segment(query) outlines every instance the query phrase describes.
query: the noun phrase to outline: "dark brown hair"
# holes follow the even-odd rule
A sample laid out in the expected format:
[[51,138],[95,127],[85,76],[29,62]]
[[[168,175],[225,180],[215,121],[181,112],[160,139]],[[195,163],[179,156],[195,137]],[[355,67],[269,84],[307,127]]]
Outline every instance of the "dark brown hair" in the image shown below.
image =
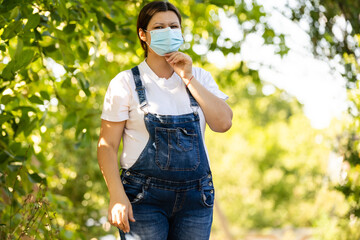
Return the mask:
[[149,23],[151,19],[156,13],[160,12],[173,11],[177,16],[179,20],[180,25],[181,27],[181,16],[179,10],[172,4],[168,2],[162,1],[153,1],[144,6],[141,10],[138,17],[137,22],[137,33],[142,47],[145,51],[145,57],[147,57],[148,47],[146,43],[140,39],[139,33],[139,29],[147,30],[148,23]]

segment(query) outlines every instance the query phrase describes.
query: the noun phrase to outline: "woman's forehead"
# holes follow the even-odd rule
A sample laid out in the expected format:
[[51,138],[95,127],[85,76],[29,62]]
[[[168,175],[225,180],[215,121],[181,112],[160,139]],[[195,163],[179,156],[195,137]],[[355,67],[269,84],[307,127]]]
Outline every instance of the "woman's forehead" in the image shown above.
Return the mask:
[[179,20],[177,15],[172,11],[168,11],[164,12],[159,12],[154,15],[149,22],[149,25],[160,24],[172,24],[176,23],[179,24]]

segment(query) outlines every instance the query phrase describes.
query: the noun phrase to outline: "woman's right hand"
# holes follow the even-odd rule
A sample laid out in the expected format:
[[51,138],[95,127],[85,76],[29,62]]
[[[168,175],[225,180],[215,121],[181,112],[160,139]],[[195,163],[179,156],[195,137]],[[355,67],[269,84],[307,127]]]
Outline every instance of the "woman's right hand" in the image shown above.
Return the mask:
[[135,222],[134,218],[131,203],[125,193],[124,195],[115,198],[110,196],[110,200],[108,212],[108,219],[110,223],[111,224],[120,229],[125,233],[128,233],[130,230],[129,220],[133,222]]

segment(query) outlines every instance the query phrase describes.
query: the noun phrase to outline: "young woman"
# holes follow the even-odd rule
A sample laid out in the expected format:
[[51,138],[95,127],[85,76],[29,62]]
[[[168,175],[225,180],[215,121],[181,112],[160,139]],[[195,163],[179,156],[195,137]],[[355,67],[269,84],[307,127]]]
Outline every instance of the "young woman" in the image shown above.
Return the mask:
[[[213,131],[225,133],[232,125],[232,111],[225,101],[228,97],[221,92],[209,72],[193,66],[191,57],[177,50],[183,42],[181,30],[181,17],[178,9],[168,2],[156,1],[148,4],[140,11],[137,24],[138,37],[145,52],[145,60],[133,69],[121,72],[111,80],[104,101],[100,135],[98,145],[98,162],[105,179],[110,195],[108,218],[111,224],[119,228],[121,239],[161,240],[172,239],[192,239],[201,240],[209,239],[212,220],[214,197],[214,189],[207,151],[204,142],[204,133],[206,122]],[[117,155],[121,138],[123,139],[123,148],[120,160],[122,172],[120,177],[117,159]]]

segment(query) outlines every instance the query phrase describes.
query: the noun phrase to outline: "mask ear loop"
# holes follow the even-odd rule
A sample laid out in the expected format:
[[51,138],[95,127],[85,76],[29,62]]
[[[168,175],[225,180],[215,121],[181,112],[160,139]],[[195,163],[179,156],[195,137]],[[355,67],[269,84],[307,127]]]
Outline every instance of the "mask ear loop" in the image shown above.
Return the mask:
[[[150,41],[150,45],[147,41],[144,41],[149,48],[154,52],[156,53],[150,46],[151,42]],[[152,32],[145,29],[141,29],[144,31],[149,33]]]
[[[151,48],[147,41],[140,40],[144,42],[145,42],[146,45],[150,48]],[[144,32],[151,32],[145,29],[141,28]],[[148,51],[148,49],[145,50]]]

